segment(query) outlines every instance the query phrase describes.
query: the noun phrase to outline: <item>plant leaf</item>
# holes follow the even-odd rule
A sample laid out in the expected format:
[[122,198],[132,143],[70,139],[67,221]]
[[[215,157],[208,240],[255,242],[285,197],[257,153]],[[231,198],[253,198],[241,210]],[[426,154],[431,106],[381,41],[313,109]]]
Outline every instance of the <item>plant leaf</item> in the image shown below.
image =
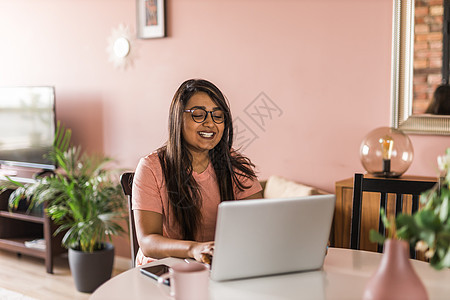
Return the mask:
[[443,200],[440,209],[439,217],[441,222],[443,223],[447,221],[449,216],[449,197],[447,195]]
[[[412,242],[413,242],[414,244],[415,240],[413,237],[417,235],[419,231],[414,218],[412,215],[400,214],[399,214],[396,219],[397,233],[397,237],[400,239]],[[411,241],[409,240],[414,239]]]
[[414,218],[418,227],[421,229],[429,230],[433,230],[434,231],[439,230],[440,225],[440,221],[438,217],[436,216],[434,212],[428,209],[423,209],[414,214]]
[[377,231],[373,229],[371,229],[369,233],[369,237],[370,241],[374,243],[383,244],[385,242],[386,238],[386,237],[382,235]]

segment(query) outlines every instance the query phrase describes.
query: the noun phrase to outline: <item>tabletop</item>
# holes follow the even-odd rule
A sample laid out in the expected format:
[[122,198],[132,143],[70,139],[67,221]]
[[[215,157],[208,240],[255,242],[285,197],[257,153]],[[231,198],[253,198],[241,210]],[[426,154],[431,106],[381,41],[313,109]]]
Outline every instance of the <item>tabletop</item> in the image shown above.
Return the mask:
[[[338,248],[330,248],[324,262],[323,268],[317,271],[299,272],[287,274],[220,282],[210,281],[210,300],[217,300],[243,299],[247,300],[256,299],[260,300],[293,299],[316,299],[321,300],[344,299],[361,299],[367,282],[376,270],[382,257],[380,253]],[[139,268],[133,268],[111,279],[98,288],[91,296],[90,300],[109,299],[168,299],[155,280],[140,273]],[[413,267],[426,287],[430,299],[450,299],[450,269],[435,271],[428,263],[416,260],[411,260]],[[168,265],[172,265],[183,260],[172,258],[166,258],[150,264],[164,263]],[[162,285],[163,290],[170,288]]]

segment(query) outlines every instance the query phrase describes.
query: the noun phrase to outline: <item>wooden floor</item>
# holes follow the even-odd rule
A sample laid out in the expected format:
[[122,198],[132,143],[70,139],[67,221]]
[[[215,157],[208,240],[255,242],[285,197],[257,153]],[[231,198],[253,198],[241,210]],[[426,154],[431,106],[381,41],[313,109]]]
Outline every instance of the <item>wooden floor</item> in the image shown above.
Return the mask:
[[[46,274],[44,260],[23,255],[19,257],[17,254],[0,250],[0,287],[31,297],[38,299],[52,300],[79,299],[88,299],[91,294],[78,292],[75,287],[66,256],[62,256],[55,259],[54,274]],[[113,269],[113,276],[114,276],[126,270]]]

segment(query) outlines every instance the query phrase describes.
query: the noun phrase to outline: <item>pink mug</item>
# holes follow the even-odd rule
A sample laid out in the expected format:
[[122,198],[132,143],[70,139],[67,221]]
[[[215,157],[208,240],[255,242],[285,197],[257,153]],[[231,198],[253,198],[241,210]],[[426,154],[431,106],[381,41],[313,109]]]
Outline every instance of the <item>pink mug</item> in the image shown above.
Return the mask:
[[[168,273],[162,274],[158,280],[160,288],[162,284],[166,279],[170,278],[171,286],[170,296],[175,298],[177,300],[205,300],[209,299],[209,274],[210,272],[208,266],[197,262],[192,262],[188,263],[179,263],[174,265],[170,268]],[[167,294],[167,290],[163,291]]]

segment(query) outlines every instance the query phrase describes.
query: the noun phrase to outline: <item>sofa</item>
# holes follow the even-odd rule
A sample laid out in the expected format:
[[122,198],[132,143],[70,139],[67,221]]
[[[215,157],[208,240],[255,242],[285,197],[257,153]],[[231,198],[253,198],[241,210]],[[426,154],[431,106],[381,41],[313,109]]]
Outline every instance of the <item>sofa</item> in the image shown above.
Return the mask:
[[272,175],[265,181],[260,182],[263,188],[263,198],[281,198],[301,196],[316,195],[329,194],[328,192],[318,189],[318,188],[302,184],[285,178],[277,175]]

